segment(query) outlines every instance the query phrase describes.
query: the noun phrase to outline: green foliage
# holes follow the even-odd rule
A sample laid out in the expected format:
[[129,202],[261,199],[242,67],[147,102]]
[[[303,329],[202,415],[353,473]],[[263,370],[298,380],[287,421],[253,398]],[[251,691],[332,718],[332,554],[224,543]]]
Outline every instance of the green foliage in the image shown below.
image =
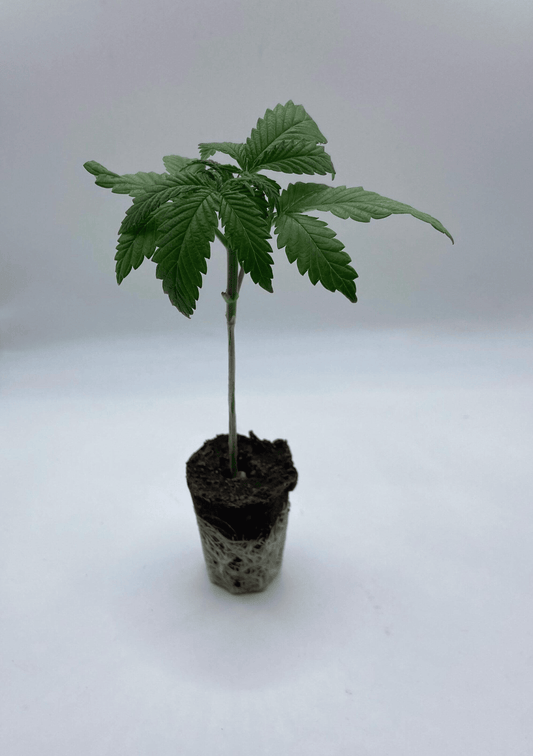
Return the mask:
[[155,186],[160,187],[166,185],[167,174],[158,174],[153,172],[147,173],[139,172],[135,174],[126,174],[121,176],[110,171],[95,161],[89,161],[83,165],[88,171],[97,177],[95,183],[99,186],[106,188],[111,188],[113,193],[122,194],[128,194],[133,197],[135,197]]
[[387,217],[392,214],[410,214],[418,219],[431,224],[435,229],[448,236],[453,244],[453,238],[437,219],[410,206],[382,196],[374,192],[365,191],[362,187],[348,188],[344,186],[338,187],[330,187],[323,184],[306,183],[296,182],[282,192],[280,203],[282,212],[291,213],[311,210],[328,211],[337,216],[344,219],[350,218],[362,222],[370,222],[371,218],[380,219]]
[[[304,108],[290,101],[266,112],[244,143],[223,142],[201,143],[199,147],[200,159],[171,155],[163,157],[166,173],[116,174],[93,160],[83,165],[95,177],[97,185],[134,198],[121,224],[115,259],[118,284],[147,257],[156,264],[156,274],[171,302],[185,317],[190,317],[195,309],[215,233],[235,251],[240,265],[256,284],[272,294],[273,263],[270,231],[275,228],[278,249],[284,248],[290,262],[296,262],[300,274],[307,273],[313,286],[319,281],[329,291],[340,291],[352,302],[356,302],[355,271],[350,265],[351,259],[334,232],[325,222],[305,213],[309,210],[330,212],[340,218],[366,222],[396,214],[410,214],[454,240],[438,220],[407,205],[361,188],[333,187],[323,184],[297,182],[282,190],[277,182],[258,172],[264,170],[296,174],[335,176],[335,169],[323,146],[327,141]],[[217,152],[229,155],[237,164],[222,164],[209,159]],[[217,231],[219,220],[224,230],[224,236]]]
[[178,202],[173,202],[169,209],[165,208],[164,217],[160,218],[156,233],[156,244],[158,248],[151,258],[157,264],[156,277],[162,280],[163,290],[169,297],[172,304],[188,318],[193,314],[199,294],[198,290],[202,285],[201,273],[205,274],[207,270],[206,259],[210,257],[210,243],[214,241],[218,221],[217,217],[218,203],[210,188],[206,187],[199,187],[181,196]]
[[241,168],[244,168],[245,152],[245,146],[241,144],[226,142],[221,143],[199,143],[199,149],[200,155],[203,160],[205,160],[213,155],[217,152],[221,152],[230,155],[233,159],[237,161]]
[[224,228],[225,236],[231,248],[236,250],[238,260],[245,272],[250,274],[254,283],[258,284],[268,292],[273,293],[271,281],[273,276],[272,270],[273,262],[271,255],[272,248],[267,240],[271,238],[270,233],[270,225],[265,215],[265,207],[244,189],[237,184],[241,182],[234,181],[223,187],[221,191],[220,218]]
[[330,158],[319,145],[328,143],[315,123],[301,105],[297,106],[290,100],[284,107],[279,103],[273,111],[268,109],[263,119],[259,119],[246,143],[245,161],[243,167],[250,171],[267,170],[274,170],[286,173],[310,174],[317,173],[323,175],[330,171],[334,179],[335,172]]
[[152,256],[156,247],[156,223],[154,218],[142,228],[138,233],[132,232],[123,232],[120,236],[115,257],[116,265],[116,274],[118,285],[127,276],[132,269],[137,269],[141,264],[146,256],[149,260]]
[[303,275],[307,272],[313,285],[319,280],[325,288],[333,292],[338,290],[354,303],[357,301],[354,280],[358,275],[350,265],[351,259],[347,253],[343,251],[344,245],[335,238],[336,234],[325,222],[314,217],[298,213],[280,214],[276,219],[277,248],[285,247],[290,264],[297,260],[298,271]]

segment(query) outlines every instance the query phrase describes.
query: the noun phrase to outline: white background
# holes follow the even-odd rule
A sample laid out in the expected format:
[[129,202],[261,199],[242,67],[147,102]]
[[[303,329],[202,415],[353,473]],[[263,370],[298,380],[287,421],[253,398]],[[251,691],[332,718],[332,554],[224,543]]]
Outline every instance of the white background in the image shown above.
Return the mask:
[[[4,0],[0,12],[2,272],[0,282],[1,666],[0,752],[9,756],[195,756],[203,753],[368,756],[529,756],[533,749],[532,475],[531,140],[532,6],[524,1],[492,2],[254,2],[36,2]],[[436,216],[455,237],[455,245],[428,225],[404,215],[362,224],[317,212],[339,235],[357,271],[357,305],[302,276],[273,241],[274,295],[245,278],[239,300],[236,337],[238,433],[288,439],[300,478],[294,492],[282,576],[263,594],[235,597],[208,583],[185,475],[185,461],[206,439],[227,431],[227,362],[224,310],[225,252],[215,241],[195,314],[189,321],[170,305],[148,260],[117,288],[113,262],[119,224],[132,199],[97,187],[82,163],[94,159],[117,173],[163,172],[163,155],[196,156],[201,141],[244,141],[265,110],[290,99],[306,108],[327,138],[337,178],[274,174],[282,185],[301,180],[365,187]]]

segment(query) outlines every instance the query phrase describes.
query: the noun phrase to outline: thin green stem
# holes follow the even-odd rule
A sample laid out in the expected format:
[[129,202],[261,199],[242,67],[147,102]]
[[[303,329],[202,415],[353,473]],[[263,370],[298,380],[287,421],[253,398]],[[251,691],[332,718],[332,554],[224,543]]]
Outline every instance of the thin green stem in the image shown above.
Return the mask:
[[215,233],[226,249],[228,248],[229,244],[227,240],[220,230],[217,228],[216,230],[215,228]]
[[[215,229],[215,233],[226,249],[229,250],[229,243],[223,234],[217,229]],[[237,294],[239,293],[245,273],[243,268],[241,265],[239,273],[237,288]]]
[[238,274],[239,265],[236,252],[230,248],[222,234],[216,233],[227,248],[227,290],[221,294],[226,303],[226,314],[228,338],[228,393],[229,415],[229,434],[228,439],[230,471],[232,478],[247,477],[243,471],[239,472],[237,466],[238,455],[235,398],[235,341],[234,336],[236,317],[237,301],[244,274],[242,266]]

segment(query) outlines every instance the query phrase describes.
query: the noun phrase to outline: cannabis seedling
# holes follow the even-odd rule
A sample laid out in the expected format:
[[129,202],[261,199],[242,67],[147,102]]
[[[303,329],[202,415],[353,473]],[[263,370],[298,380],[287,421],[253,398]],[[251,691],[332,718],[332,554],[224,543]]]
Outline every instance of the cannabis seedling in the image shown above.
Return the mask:
[[[278,249],[284,247],[290,263],[296,261],[300,275],[307,273],[313,286],[319,281],[329,291],[339,291],[355,304],[357,300],[354,279],[359,276],[350,265],[351,259],[334,232],[325,222],[304,213],[308,211],[328,211],[341,218],[365,222],[395,214],[409,214],[431,225],[453,241],[451,234],[432,216],[363,188],[331,187],[325,184],[297,182],[282,190],[277,182],[261,174],[261,170],[298,174],[336,175],[331,159],[322,146],[328,142],[305,109],[289,100],[284,106],[279,104],[258,121],[245,143],[219,142],[199,144],[200,160],[173,155],[163,157],[166,173],[116,174],[95,161],[85,162],[84,168],[96,177],[96,184],[118,194],[128,194],[134,198],[120,227],[115,261],[118,284],[147,257],[157,264],[156,275],[173,305],[188,319],[194,312],[212,243],[216,236],[227,250],[227,290],[221,294],[226,303],[229,379],[229,459],[232,478],[245,477],[238,474],[235,396],[235,352],[234,335],[237,301],[245,273],[249,273],[254,282],[272,294],[273,263],[270,231],[274,225]],[[218,152],[229,155],[237,164],[223,164],[207,159]],[[219,220],[224,232],[219,231]]]

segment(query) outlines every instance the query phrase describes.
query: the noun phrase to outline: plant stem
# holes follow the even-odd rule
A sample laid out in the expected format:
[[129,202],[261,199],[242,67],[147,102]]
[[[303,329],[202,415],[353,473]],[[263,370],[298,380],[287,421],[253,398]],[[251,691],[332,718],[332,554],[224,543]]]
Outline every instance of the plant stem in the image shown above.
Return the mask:
[[225,239],[221,234],[217,234],[226,247],[227,251],[227,290],[221,294],[226,303],[226,314],[228,338],[228,392],[229,414],[229,434],[228,438],[230,471],[232,478],[246,477],[244,472],[239,473],[237,467],[237,459],[238,455],[237,442],[235,396],[235,343],[234,336],[236,317],[237,301],[244,274],[243,268],[238,272],[239,265],[237,255],[226,243]]

